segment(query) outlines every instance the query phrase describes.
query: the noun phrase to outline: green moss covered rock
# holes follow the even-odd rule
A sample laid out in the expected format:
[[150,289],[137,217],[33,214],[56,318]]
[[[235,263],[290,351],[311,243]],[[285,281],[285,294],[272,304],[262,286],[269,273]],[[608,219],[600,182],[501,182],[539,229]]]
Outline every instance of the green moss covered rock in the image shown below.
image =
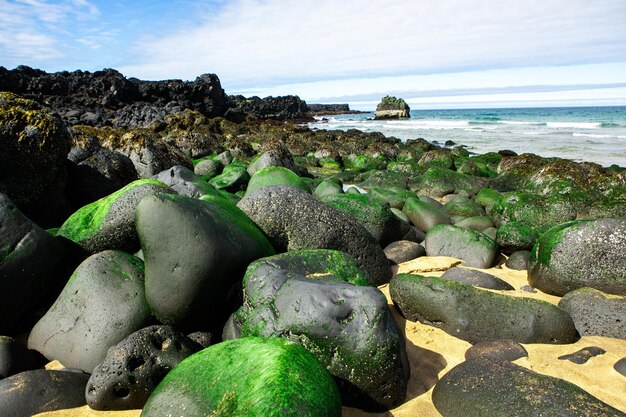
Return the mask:
[[247,164],[242,162],[234,161],[225,167],[220,175],[213,177],[209,182],[212,186],[219,190],[225,190],[230,192],[234,192],[245,187],[250,179],[250,176],[247,171]]
[[187,358],[172,370],[159,385],[148,400],[141,414],[142,417],[156,417],[178,415],[189,417],[221,416],[226,417],[248,416],[253,417],[341,417],[341,403],[335,383],[326,369],[305,349],[300,344],[277,338],[244,338],[223,342],[205,349]]
[[461,194],[467,196],[474,195],[487,185],[487,179],[463,174],[457,172],[449,169],[437,167],[432,167],[422,175],[413,180],[409,184],[409,188],[420,195],[426,195],[432,197],[442,197],[448,194]]
[[292,171],[281,166],[269,166],[259,170],[251,177],[247,187],[246,194],[251,193],[260,188],[270,186],[284,185],[297,188],[310,193],[310,187],[296,174]]
[[521,250],[530,250],[539,236],[539,233],[532,228],[518,221],[511,221],[500,226],[497,231],[496,236],[496,240],[505,254],[511,254],[514,252]]
[[427,231],[439,224],[450,224],[452,219],[442,210],[416,197],[408,197],[404,205],[403,212],[411,222],[411,223],[423,231]]
[[461,259],[465,261],[466,266],[481,268],[489,268],[493,265],[500,253],[498,245],[496,242],[486,235],[477,231],[451,225],[440,224],[431,228],[427,233],[424,242],[428,256],[446,256]]

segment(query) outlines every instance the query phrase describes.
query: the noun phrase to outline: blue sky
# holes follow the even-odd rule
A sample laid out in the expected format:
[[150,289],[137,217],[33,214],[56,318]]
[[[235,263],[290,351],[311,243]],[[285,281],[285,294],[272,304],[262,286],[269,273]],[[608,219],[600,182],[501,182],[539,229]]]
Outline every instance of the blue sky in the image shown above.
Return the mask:
[[22,64],[50,71],[116,68],[126,75],[146,79],[192,79],[201,73],[216,72],[228,94],[261,95],[298,94],[309,102],[350,102],[353,108],[371,109],[384,94],[402,95],[413,108],[440,108],[582,105],[626,105],[626,4],[624,0],[388,0],[384,2],[365,0],[216,0],[124,1],[84,0],[0,0],[0,64],[10,69]]

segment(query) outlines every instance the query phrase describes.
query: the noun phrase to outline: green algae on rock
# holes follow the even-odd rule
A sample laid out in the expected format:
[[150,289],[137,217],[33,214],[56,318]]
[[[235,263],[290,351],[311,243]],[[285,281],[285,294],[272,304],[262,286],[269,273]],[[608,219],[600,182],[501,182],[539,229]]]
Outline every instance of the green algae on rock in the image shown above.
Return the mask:
[[243,338],[223,342],[205,349],[187,358],[171,371],[158,386],[147,402],[141,413],[141,417],[156,417],[178,415],[193,417],[219,416],[224,417],[341,417],[341,403],[336,384],[326,369],[302,345],[280,338]]
[[452,225],[440,224],[429,229],[426,235],[424,242],[428,256],[447,256],[457,258],[464,260],[467,266],[479,268],[488,268],[492,266],[499,255],[499,247],[497,243],[486,234],[469,229]]
[[403,213],[406,215],[413,225],[426,232],[437,225],[444,224],[450,224],[451,220],[445,211],[441,210],[418,198],[413,196],[406,199],[403,209]]
[[162,182],[152,179],[143,179],[135,181],[112,194],[99,200],[82,207],[69,217],[58,230],[57,235],[72,240],[89,252],[94,253],[108,249],[117,249],[133,252],[140,248],[134,224],[135,212],[136,207],[144,197],[158,193],[175,193]]
[[311,191],[308,185],[296,174],[293,171],[281,166],[269,166],[256,171],[250,179],[246,191],[246,195],[262,187],[282,185],[294,187],[310,193]]
[[225,190],[230,192],[234,192],[245,187],[250,179],[250,176],[247,171],[247,164],[243,162],[234,161],[225,167],[220,175],[216,176],[209,180],[209,184],[219,190]]

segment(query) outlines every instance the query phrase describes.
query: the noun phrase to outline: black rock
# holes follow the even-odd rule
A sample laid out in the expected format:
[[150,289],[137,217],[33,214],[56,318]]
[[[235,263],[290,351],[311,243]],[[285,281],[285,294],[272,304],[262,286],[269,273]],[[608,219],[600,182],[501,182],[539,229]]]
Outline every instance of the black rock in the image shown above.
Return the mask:
[[528,357],[528,353],[522,345],[515,341],[508,339],[500,339],[498,340],[479,342],[470,347],[465,354],[465,359],[468,360],[481,357],[495,360],[512,361],[524,357]]
[[622,296],[613,296],[591,288],[583,288],[567,293],[559,302],[559,306],[569,313],[574,321],[577,330],[581,335],[613,337],[626,340],[626,297]]
[[585,364],[590,359],[596,356],[598,356],[607,352],[604,349],[594,346],[590,346],[582,349],[576,352],[558,357],[559,360],[567,360],[576,364]]
[[391,243],[384,248],[384,252],[387,257],[392,263],[397,264],[409,261],[422,256],[426,255],[425,248],[418,243],[407,240],[400,240]]
[[235,107],[246,113],[250,114],[260,119],[289,120],[313,120],[309,113],[309,109],[305,101],[296,96],[266,97],[262,99],[256,96],[247,98],[240,95],[228,97],[231,107]]
[[82,373],[65,371],[32,370],[20,373],[0,381],[0,414],[4,417],[25,417],[45,412],[79,407],[86,404],[84,390],[90,375]]
[[24,371],[31,370],[41,367],[46,363],[45,358],[35,351],[30,350],[24,345],[7,336],[0,336],[0,379],[5,378]]
[[626,357],[624,357],[616,362],[613,367],[616,371],[625,377],[626,377]]
[[211,194],[215,195],[217,192],[212,186],[193,171],[183,166],[177,165],[165,170],[154,176],[155,179],[164,183],[180,195],[189,197],[198,198],[206,194]]
[[491,274],[477,270],[459,267],[453,267],[444,272],[440,277],[445,279],[471,285],[478,287],[499,290],[515,290],[512,286],[505,281]]
[[388,282],[391,276],[391,268],[382,249],[371,235],[351,217],[321,202],[311,195],[301,190],[291,187],[278,186],[261,188],[243,198],[238,205],[266,234],[276,249],[280,251],[302,249],[333,249],[343,251],[353,257],[374,283],[381,284]]
[[522,250],[523,251],[517,251],[512,253],[509,257],[504,265],[510,269],[519,270],[527,270],[528,268],[529,259],[530,255],[530,251],[526,251]]
[[199,344],[204,348],[211,346],[213,344],[214,338],[212,334],[208,332],[199,331],[191,333],[186,336],[193,341]]
[[507,417],[552,416],[618,417],[625,414],[603,402],[577,386],[564,380],[537,373],[507,361],[500,361],[489,358],[478,358],[461,363],[442,377],[433,390],[433,403],[443,417],[474,416]]
[[109,349],[103,362],[95,368],[87,384],[85,394],[88,406],[96,410],[115,410],[138,409],[143,408],[146,401],[156,387],[170,370],[187,357],[204,347],[169,326],[150,326],[137,331]]

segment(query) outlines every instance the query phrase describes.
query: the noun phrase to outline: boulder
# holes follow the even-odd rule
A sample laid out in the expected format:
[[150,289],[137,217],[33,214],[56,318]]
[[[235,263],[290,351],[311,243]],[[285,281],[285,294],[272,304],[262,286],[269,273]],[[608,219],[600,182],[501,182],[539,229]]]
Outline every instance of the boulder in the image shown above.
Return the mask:
[[84,389],[90,375],[79,372],[65,371],[32,370],[17,374],[0,381],[0,414],[4,417],[20,417],[31,416],[49,411],[68,409],[85,405]]
[[426,232],[435,226],[441,224],[451,224],[451,219],[444,211],[418,198],[414,197],[408,197],[405,202],[403,209],[403,211],[409,219],[413,225]]
[[296,166],[294,162],[293,157],[286,147],[282,145],[264,152],[257,157],[247,168],[248,174],[252,177],[257,172],[265,168],[273,166],[282,167],[292,171],[297,175],[300,175],[300,171]]
[[314,356],[299,344],[280,338],[244,338],[223,342],[205,349],[185,359],[168,374],[149,398],[142,412],[142,416],[149,417],[168,415],[183,415],[187,417],[203,417],[210,415],[282,417],[340,417],[342,412],[339,394],[335,383],[330,375]]
[[577,330],[581,336],[601,336],[617,338],[626,340],[626,301],[626,297],[606,294],[600,291],[590,288],[581,288],[565,294],[559,302],[559,306],[569,313],[573,320]]
[[465,353],[465,359],[469,360],[477,358],[487,358],[493,360],[513,361],[524,357],[528,357],[528,353],[524,347],[519,343],[509,339],[498,339],[498,340],[478,342],[469,348]]
[[[337,380],[344,404],[370,410],[394,408],[404,400],[408,375],[408,367],[403,340],[388,309],[386,298],[376,287],[352,285],[368,283],[362,274],[354,275],[359,270],[355,262],[340,252],[324,250],[294,251],[257,261],[251,264],[244,279],[244,304],[232,317],[224,332],[224,338],[255,336],[272,337],[284,337],[302,344],[322,363]],[[360,275],[360,281],[354,281]]]
[[224,167],[221,174],[209,180],[209,184],[219,190],[223,190],[231,192],[235,192],[245,187],[250,179],[250,177],[247,171],[247,164],[240,162],[233,162]]
[[475,216],[473,217],[463,218],[463,219],[453,224],[459,227],[463,227],[467,229],[471,229],[476,231],[481,232],[486,229],[494,227],[491,219],[487,216]]
[[398,264],[409,261],[422,256],[426,256],[425,248],[419,244],[419,243],[407,240],[400,240],[391,243],[384,248],[385,254],[390,261],[395,264]]
[[465,284],[472,285],[477,287],[498,290],[515,290],[512,286],[505,281],[491,274],[478,270],[460,267],[453,267],[444,272],[441,276],[441,278]]
[[437,225],[428,231],[424,240],[427,256],[447,256],[462,259],[466,266],[478,268],[491,268],[499,255],[499,249],[497,243],[483,233],[472,230],[450,225]]
[[374,238],[351,217],[321,202],[311,195],[301,190],[291,187],[278,186],[262,188],[243,198],[238,205],[264,232],[278,251],[305,249],[334,249],[343,251],[353,257],[374,283],[378,284],[387,283],[391,276],[391,269],[382,249]]
[[459,364],[442,377],[433,390],[433,403],[443,417],[472,416],[513,417],[540,416],[569,416],[608,417],[624,416],[625,414],[603,402],[577,386],[567,381],[538,373],[510,362],[487,358],[477,358]]
[[240,209],[224,198],[206,196],[201,200],[171,194],[157,194],[143,199],[137,208],[136,225],[146,265],[145,284],[147,300],[153,313],[162,323],[196,330],[222,326],[228,315],[227,306],[234,301],[234,291],[249,263],[261,257],[273,255],[274,249],[259,229]]
[[0,336],[0,379],[6,378],[15,374],[26,371],[35,369],[45,365],[45,359],[37,352],[30,350],[23,344],[7,336]]
[[35,102],[7,92],[0,92],[0,176],[0,193],[6,194],[25,214],[43,227],[53,227],[58,225],[69,211],[69,206],[63,197],[67,174],[65,163],[71,144],[71,136],[59,116]]
[[155,326],[144,328],[133,333],[116,345],[110,348],[104,361],[95,368],[87,384],[85,394],[87,403],[91,409],[100,410],[115,410],[142,409],[148,398],[167,373],[187,357],[204,347],[169,326]]
[[172,193],[174,192],[163,183],[153,179],[142,179],[134,182],[108,196],[81,208],[71,215],[57,231],[57,235],[73,241],[90,253],[95,253],[109,249],[115,249],[134,252],[140,248],[134,223],[136,208],[140,201],[147,196],[159,193]]
[[[341,181],[323,180],[315,187],[314,194],[317,198],[321,200],[325,197],[333,195],[343,194],[344,193]],[[358,191],[354,194],[360,194]]]
[[539,238],[532,250],[529,262],[529,284],[547,293],[561,296],[578,288],[589,287],[613,294],[626,295],[626,218],[608,218],[596,220],[568,222],[550,229]]
[[410,181],[408,185],[411,190],[420,195],[426,195],[432,197],[442,197],[448,194],[454,193],[469,196],[476,194],[487,185],[488,180],[484,178],[467,175],[448,169],[439,167],[431,167],[422,175]]
[[204,195],[218,195],[217,190],[207,182],[203,180],[201,176],[195,174],[194,172],[183,166],[177,165],[159,173],[153,178],[166,185],[176,192],[177,194],[194,198],[199,198]]
[[10,331],[20,320],[23,314],[35,309],[45,294],[53,288],[57,280],[56,272],[62,265],[66,257],[66,252],[62,244],[49,233],[38,226],[22,214],[9,198],[5,194],[0,194],[0,249],[0,293],[6,295],[0,306],[0,334]]
[[270,186],[287,186],[294,187],[309,193],[311,190],[304,180],[292,171],[286,168],[279,166],[269,166],[256,171],[250,179],[246,191],[246,196],[258,189]]
[[67,367],[78,368],[91,373],[96,365],[103,361],[109,348],[116,344],[135,331],[147,325],[151,318],[150,311],[145,298],[143,273],[144,265],[140,259],[120,251],[105,251],[91,256],[80,264],[55,302],[45,315],[39,320],[30,333],[28,347],[40,352],[50,360],[58,360]]
[[510,269],[519,270],[524,270],[528,269],[529,260],[530,256],[530,251],[519,250],[521,251],[516,251],[511,254],[505,263],[505,266]]
[[540,234],[534,229],[521,222],[515,221],[511,221],[501,225],[498,229],[496,235],[496,240],[505,254],[511,254],[516,251],[525,250],[529,251],[532,247]]
[[476,288],[472,286],[434,277],[425,277],[417,275],[400,274],[391,279],[390,286],[390,294],[394,303],[407,319],[424,323],[441,329],[454,336],[472,343],[500,339],[509,339],[522,343],[573,343],[576,339],[576,331],[572,319],[567,312],[550,303],[534,299],[508,296]]

